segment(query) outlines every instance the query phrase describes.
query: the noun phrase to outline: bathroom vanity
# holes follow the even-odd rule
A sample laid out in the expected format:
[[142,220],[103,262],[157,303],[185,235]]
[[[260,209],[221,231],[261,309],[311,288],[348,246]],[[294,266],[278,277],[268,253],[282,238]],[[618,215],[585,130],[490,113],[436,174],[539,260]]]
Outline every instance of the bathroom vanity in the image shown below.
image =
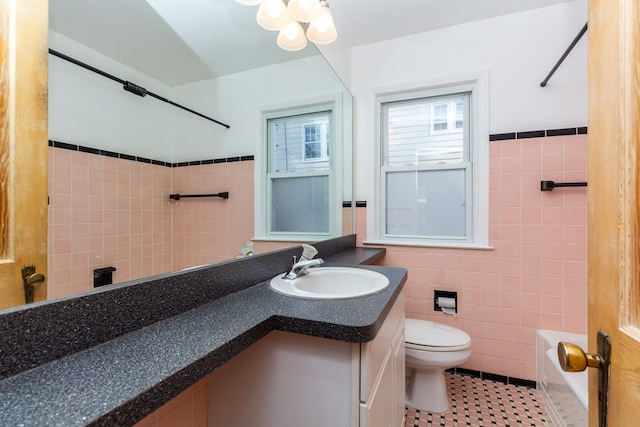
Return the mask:
[[[134,424],[201,379],[215,372],[210,381],[212,393],[247,395],[262,375],[261,392],[250,401],[246,396],[243,411],[251,411],[254,404],[266,398],[286,397],[283,408],[292,409],[303,395],[308,394],[307,405],[345,392],[345,399],[340,399],[340,421],[322,426],[393,425],[382,422],[402,415],[401,400],[397,401],[390,396],[404,396],[401,387],[404,376],[402,350],[403,287],[406,280],[406,270],[401,268],[366,266],[383,256],[384,249],[355,248],[355,236],[346,236],[314,244],[328,266],[357,266],[383,273],[389,280],[389,287],[380,293],[347,300],[312,301],[281,295],[269,288],[268,279],[288,269],[293,255],[300,255],[299,247],[120,285],[111,286],[83,295],[3,311],[0,316],[0,425],[126,426]],[[312,366],[322,367],[320,379],[330,379],[330,392],[319,393],[321,384],[295,374],[293,383],[305,384],[293,395],[280,382],[270,383],[274,372],[293,372],[294,362],[282,364],[282,360],[296,360],[307,374]],[[245,366],[261,372],[243,381],[223,382],[223,373],[254,354],[262,356]],[[215,416],[210,415],[210,425],[242,425],[238,422],[217,424]],[[320,411],[331,412],[334,404],[329,402]],[[320,425],[307,418],[303,425]],[[283,351],[293,357],[281,358]],[[290,348],[301,350],[299,357]]]
[[244,426],[279,427],[286,426],[331,427],[383,427],[404,425],[404,293],[400,293],[374,340],[362,343],[351,343],[279,331],[273,331],[214,372],[209,378],[209,427],[237,425]]

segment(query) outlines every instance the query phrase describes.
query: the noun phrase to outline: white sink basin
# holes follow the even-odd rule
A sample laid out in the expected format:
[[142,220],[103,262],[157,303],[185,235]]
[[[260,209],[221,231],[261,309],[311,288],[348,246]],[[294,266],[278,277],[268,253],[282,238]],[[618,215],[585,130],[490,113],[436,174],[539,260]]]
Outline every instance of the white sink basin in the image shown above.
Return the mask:
[[342,299],[358,297],[374,294],[382,291],[390,285],[387,277],[379,273],[373,271],[355,268],[341,267],[319,267],[309,269],[309,273],[292,280],[285,280],[282,273],[270,281],[271,288],[277,292],[290,296],[309,299]]

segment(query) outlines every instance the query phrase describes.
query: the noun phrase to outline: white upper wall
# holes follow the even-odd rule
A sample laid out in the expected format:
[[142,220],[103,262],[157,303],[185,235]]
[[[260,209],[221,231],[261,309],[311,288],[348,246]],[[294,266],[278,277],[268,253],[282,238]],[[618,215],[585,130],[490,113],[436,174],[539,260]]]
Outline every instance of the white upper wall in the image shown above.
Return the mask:
[[[171,112],[172,107],[165,103],[149,97],[140,97],[124,91],[118,82],[106,78],[55,56],[49,54],[49,139],[122,153],[168,161],[171,148],[166,136],[170,131],[175,112]],[[49,31],[49,47],[62,53],[108,73],[118,78],[130,81],[144,87],[149,91],[170,99],[173,95],[173,90],[164,84],[94,51],[60,34]]]
[[357,200],[366,200],[371,188],[371,177],[366,171],[371,170],[375,140],[375,100],[372,94],[376,89],[417,83],[486,71],[489,75],[489,134],[523,131],[587,126],[587,35],[583,37],[543,89],[540,84],[587,21],[587,0],[576,0],[554,6],[508,15],[353,48],[351,55],[351,67],[350,88],[355,97],[356,119],[355,123],[357,171]]
[[260,111],[286,106],[290,107],[328,96],[345,93],[350,100],[350,94],[321,55],[287,62],[181,86],[175,102],[183,102],[195,109],[208,107],[217,110],[231,128],[217,135],[217,139],[197,138],[205,133],[210,124],[201,120],[189,129],[176,129],[176,139],[180,143],[174,145],[173,158],[180,160],[185,157],[185,146],[194,154],[196,159],[226,157],[256,154],[256,144],[260,143],[262,136]]
[[230,125],[229,129],[148,96],[140,97],[125,91],[118,83],[51,55],[49,63],[49,139],[170,162],[253,155],[261,134],[258,110],[274,105],[289,104],[346,92],[331,68],[320,55],[182,86],[170,87],[90,49],[60,34],[50,31],[49,46],[54,49],[124,80],[128,80],[174,102]]

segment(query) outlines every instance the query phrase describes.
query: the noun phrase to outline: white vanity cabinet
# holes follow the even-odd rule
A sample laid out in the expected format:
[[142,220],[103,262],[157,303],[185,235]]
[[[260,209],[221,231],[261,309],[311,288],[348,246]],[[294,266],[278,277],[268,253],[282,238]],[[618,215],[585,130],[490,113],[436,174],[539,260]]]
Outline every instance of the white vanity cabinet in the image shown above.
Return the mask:
[[404,292],[397,298],[402,301],[396,302],[375,339],[373,341],[361,344],[360,371],[360,426],[367,427],[395,427],[404,425],[405,369],[404,316]]
[[330,427],[401,427],[404,422],[404,292],[401,292],[374,340],[366,343],[356,344],[285,332],[272,332],[217,369],[209,378],[209,427],[235,426],[240,427]]

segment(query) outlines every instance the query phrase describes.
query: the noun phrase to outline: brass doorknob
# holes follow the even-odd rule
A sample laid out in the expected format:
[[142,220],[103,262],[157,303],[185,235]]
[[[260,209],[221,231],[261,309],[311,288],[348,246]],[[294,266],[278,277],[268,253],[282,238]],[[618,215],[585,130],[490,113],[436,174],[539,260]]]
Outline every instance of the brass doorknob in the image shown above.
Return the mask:
[[40,273],[34,273],[24,278],[26,284],[30,285],[34,287],[38,286],[44,283],[45,279],[44,275]]
[[558,352],[558,359],[562,369],[567,372],[579,372],[583,371],[588,367],[600,367],[603,362],[601,355],[595,354],[585,353],[582,348],[574,344],[559,341],[557,350]]
[[25,300],[26,304],[34,302],[34,290],[36,286],[42,285],[45,281],[45,276],[40,273],[36,273],[36,269],[35,266],[25,266],[22,270],[22,274],[25,296]]
[[609,378],[611,363],[611,341],[607,334],[602,331],[598,331],[597,340],[597,354],[592,354],[586,353],[577,345],[565,342],[559,342],[557,348],[558,357],[559,363],[562,369],[567,372],[578,372],[583,371],[588,367],[594,367],[598,368],[598,399],[599,427],[607,427],[608,417],[609,388],[610,384]]

